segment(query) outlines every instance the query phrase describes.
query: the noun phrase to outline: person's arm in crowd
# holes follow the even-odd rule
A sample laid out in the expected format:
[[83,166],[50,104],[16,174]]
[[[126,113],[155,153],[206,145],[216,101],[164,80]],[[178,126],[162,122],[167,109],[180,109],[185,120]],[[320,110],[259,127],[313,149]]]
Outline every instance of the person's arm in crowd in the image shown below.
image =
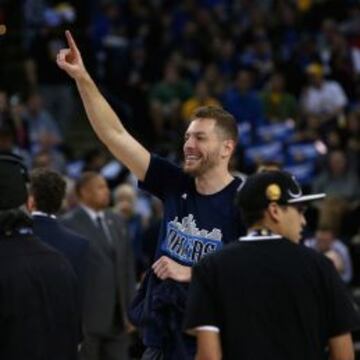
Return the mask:
[[124,164],[136,175],[139,180],[144,180],[150,161],[150,153],[137,141],[132,137],[124,127],[120,120],[106,100],[100,92],[85,68],[80,52],[70,32],[66,31],[66,36],[69,48],[60,50],[57,56],[57,65],[75,80],[79,92],[88,117],[93,128],[99,138],[108,148],[117,159]]
[[352,338],[350,333],[346,333],[329,339],[329,352],[330,356],[329,359],[332,360],[354,360],[355,358],[353,345]]
[[197,332],[197,351],[195,360],[219,360],[222,358],[222,354],[220,338],[219,333],[212,331],[202,330]]

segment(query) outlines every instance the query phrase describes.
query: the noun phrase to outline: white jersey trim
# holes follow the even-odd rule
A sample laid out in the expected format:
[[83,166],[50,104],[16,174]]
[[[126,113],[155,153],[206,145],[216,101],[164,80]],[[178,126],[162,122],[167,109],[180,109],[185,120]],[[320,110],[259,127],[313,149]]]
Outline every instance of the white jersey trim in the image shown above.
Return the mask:
[[197,327],[192,330],[197,331],[208,331],[213,332],[220,333],[220,329],[218,327],[214,326],[199,326],[201,327]]
[[240,241],[249,241],[266,240],[271,240],[280,239],[283,237],[279,235],[273,235],[259,236],[250,234],[244,237],[240,237],[239,240]]

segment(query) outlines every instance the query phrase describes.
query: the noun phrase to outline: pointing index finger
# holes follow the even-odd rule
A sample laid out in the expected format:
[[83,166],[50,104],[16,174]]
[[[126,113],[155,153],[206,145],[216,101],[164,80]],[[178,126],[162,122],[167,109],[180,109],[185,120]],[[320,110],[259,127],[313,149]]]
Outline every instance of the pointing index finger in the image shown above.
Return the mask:
[[75,42],[75,41],[72,36],[70,31],[68,30],[66,30],[65,33],[66,38],[70,49],[75,52],[78,53],[79,51]]

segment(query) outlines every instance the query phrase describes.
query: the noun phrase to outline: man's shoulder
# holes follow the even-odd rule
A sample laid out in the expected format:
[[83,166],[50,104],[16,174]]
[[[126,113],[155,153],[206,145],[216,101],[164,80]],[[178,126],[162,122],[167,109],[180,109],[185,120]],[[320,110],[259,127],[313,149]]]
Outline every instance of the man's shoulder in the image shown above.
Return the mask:
[[59,230],[62,234],[63,237],[69,239],[74,245],[76,244],[79,246],[88,246],[88,240],[78,233],[70,229],[63,224],[59,222],[58,224],[59,228]]
[[190,175],[186,174],[181,167],[175,164],[169,160],[155,154],[151,154],[151,158],[149,166],[146,172],[144,181],[139,181],[139,187],[144,190],[149,192],[163,200],[172,193],[186,188],[188,184],[190,184],[193,179]]
[[79,206],[67,212],[63,215],[61,216],[60,221],[63,224],[69,223],[85,215],[85,216],[87,215],[85,211]]
[[235,241],[233,242],[228,244],[221,249],[212,253],[208,254],[203,258],[200,261],[196,266],[201,267],[212,267],[217,265],[215,264],[220,264],[228,261],[229,257],[233,257],[234,255],[241,247],[240,241]]
[[9,259],[17,257],[26,255],[27,259],[36,258],[48,257],[52,256],[55,258],[59,257],[62,258],[61,253],[52,246],[44,242],[36,235],[19,236],[15,236],[10,239],[12,241],[6,241],[2,242],[1,251],[1,256],[5,256]]
[[331,262],[324,254],[320,253],[314,249],[305,245],[306,244],[297,244],[291,243],[295,250],[304,260],[304,262],[310,263],[320,268],[328,268],[331,263]]

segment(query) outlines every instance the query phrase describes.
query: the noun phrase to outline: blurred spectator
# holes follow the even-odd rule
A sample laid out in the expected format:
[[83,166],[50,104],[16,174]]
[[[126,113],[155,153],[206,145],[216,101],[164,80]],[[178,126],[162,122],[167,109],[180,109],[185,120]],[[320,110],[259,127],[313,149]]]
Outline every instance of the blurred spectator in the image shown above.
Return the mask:
[[99,3],[99,10],[94,15],[92,30],[92,41],[96,52],[97,64],[97,75],[109,91],[116,93],[117,87],[121,86],[125,81],[126,73],[125,69],[126,65],[129,42],[127,28],[127,21],[125,11],[125,6],[121,6],[115,1],[104,1]]
[[28,147],[28,130],[24,122],[23,115],[23,109],[19,102],[19,96],[12,96],[9,102],[7,91],[0,88],[0,127],[10,128],[13,134],[15,143],[22,148]]
[[314,114],[321,117],[323,122],[335,119],[339,116],[344,114],[345,107],[348,103],[348,100],[344,91],[339,83],[335,81],[326,80],[324,77],[324,70],[321,65],[314,63],[306,67],[306,72],[309,78],[309,85],[305,87],[302,95],[301,102],[302,111],[306,114]]
[[83,172],[88,171],[100,172],[107,162],[107,157],[106,152],[99,148],[92,148],[85,153],[83,157],[84,158],[84,162],[82,170]]
[[302,117],[299,123],[298,131],[295,135],[295,140],[300,141],[315,141],[321,138],[322,120],[320,116],[318,115],[313,114],[309,114]]
[[194,95],[183,103],[181,111],[183,120],[187,122],[189,120],[190,116],[196,108],[203,106],[220,106],[220,102],[215,98],[210,95],[208,87],[204,81],[199,81],[196,85]]
[[206,84],[211,96],[218,98],[224,93],[225,87],[225,80],[215,63],[210,63],[205,67],[204,72],[202,79]]
[[26,165],[30,167],[31,163],[30,156],[27,151],[22,149],[17,146],[14,140],[14,134],[11,128],[8,124],[4,124],[0,125],[0,151],[15,154],[21,157]]
[[48,168],[53,169],[55,168],[53,163],[51,154],[49,152],[45,151],[40,151],[32,157],[32,169],[43,168]]
[[145,43],[141,40],[136,40],[131,44],[129,57],[127,65],[125,88],[121,95],[130,108],[130,121],[128,121],[128,128],[134,131],[138,137],[142,139],[144,144],[152,144],[153,138],[153,128],[149,112],[148,92],[151,85],[157,76],[154,70],[154,65],[151,58],[146,50]]
[[14,138],[17,145],[21,148],[28,150],[30,150],[30,137],[28,124],[25,117],[25,106],[22,100],[19,95],[13,95],[10,99],[9,109],[10,117],[12,121],[12,126],[14,134]]
[[63,224],[85,237],[90,243],[88,258],[88,264],[85,282],[83,317],[84,335],[84,340],[81,352],[81,359],[108,360],[113,359],[124,360],[128,359],[127,353],[128,341],[127,333],[131,328],[126,316],[126,310],[135,289],[135,278],[132,248],[122,219],[108,209],[110,202],[110,191],[104,178],[95,172],[85,172],[77,182],[76,191],[80,202],[79,206],[63,216]]
[[[49,24],[45,24],[32,40],[29,57],[27,63],[28,79],[32,90],[39,89],[44,99],[45,107],[56,120],[61,129],[63,134],[67,134],[71,126],[71,122],[73,115],[74,103],[72,93],[71,86],[64,74],[58,69],[55,62],[57,51],[65,46],[63,35],[63,28],[54,24]],[[52,21],[49,17],[48,21]]]
[[257,93],[253,89],[253,76],[251,72],[247,70],[240,70],[237,74],[235,83],[233,87],[225,92],[223,96],[223,102],[224,108],[234,115],[238,123],[249,122],[252,126],[254,128],[264,123],[264,117],[262,103]]
[[48,111],[46,111],[43,104],[43,100],[40,94],[35,92],[28,96],[25,117],[28,125],[30,142],[32,152],[37,152],[43,150],[43,146],[46,149],[55,147],[62,143],[62,139],[60,131],[55,121]]
[[322,192],[326,193],[330,197],[336,197],[351,202],[360,199],[360,187],[359,180],[356,173],[352,172],[345,153],[340,150],[334,150],[328,154],[327,167],[315,178],[313,185],[313,191],[322,193]]
[[256,35],[255,39],[241,55],[240,58],[240,66],[248,68],[255,70],[259,84],[257,85],[262,86],[267,79],[271,74],[273,70],[274,66],[272,55],[272,49],[271,44],[269,40],[265,34],[260,33]]
[[153,124],[157,135],[163,135],[165,126],[170,124],[172,129],[176,129],[180,113],[181,102],[189,98],[192,92],[190,84],[186,81],[182,79],[176,66],[170,63],[165,66],[164,72],[164,76],[162,80],[154,85],[150,92],[150,101]]
[[290,118],[295,120],[297,117],[297,107],[296,98],[289,93],[286,92],[285,81],[284,76],[280,73],[274,73],[271,77],[269,81],[267,89],[263,92],[261,97],[263,103],[264,111],[266,119],[272,123],[282,122]]
[[330,56],[329,63],[331,71],[331,75],[333,79],[339,82],[350,98],[354,98],[355,94],[355,84],[354,79],[357,79],[360,73],[360,49],[355,47],[351,47],[348,42],[344,35],[338,32],[333,36],[331,43]]
[[236,53],[236,48],[233,39],[223,39],[219,37],[215,42],[216,49],[217,55],[217,61],[216,63],[219,70],[222,75],[227,80],[230,82],[237,70]]
[[314,249],[317,251],[322,253],[326,256],[332,261],[340,276],[345,283],[349,284],[352,278],[352,263],[349,251],[347,247],[343,242],[336,238],[334,233],[332,229],[327,227],[319,227],[316,232],[315,238],[305,240],[305,245]]
[[127,224],[129,235],[132,245],[135,258],[137,279],[139,281],[142,277],[143,274],[146,269],[146,265],[143,250],[143,244],[144,222],[140,214],[136,213],[137,193],[133,186],[126,184],[121,184],[114,190],[114,211],[118,214],[120,214]]

